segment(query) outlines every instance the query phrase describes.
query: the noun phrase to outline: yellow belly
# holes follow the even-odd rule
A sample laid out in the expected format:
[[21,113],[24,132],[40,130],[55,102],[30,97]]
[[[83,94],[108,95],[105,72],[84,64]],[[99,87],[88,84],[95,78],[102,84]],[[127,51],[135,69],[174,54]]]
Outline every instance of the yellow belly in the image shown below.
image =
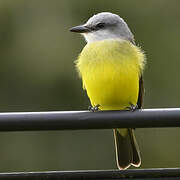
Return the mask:
[[105,40],[87,44],[81,53],[77,61],[77,67],[80,74],[82,78],[84,88],[86,89],[89,98],[93,106],[100,105],[100,110],[120,110],[130,106],[130,104],[136,104],[138,99],[139,85],[139,77],[142,71],[144,62],[144,58],[143,54],[138,47],[135,46],[130,43],[131,42],[119,40]]

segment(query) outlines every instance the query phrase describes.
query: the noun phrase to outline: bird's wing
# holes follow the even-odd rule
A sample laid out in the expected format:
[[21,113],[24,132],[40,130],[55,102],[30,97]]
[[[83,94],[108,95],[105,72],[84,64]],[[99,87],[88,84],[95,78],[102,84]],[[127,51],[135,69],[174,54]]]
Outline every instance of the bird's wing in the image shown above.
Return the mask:
[[138,109],[141,109],[143,105],[144,90],[144,83],[142,75],[141,74],[139,81],[139,92],[137,104],[138,105]]

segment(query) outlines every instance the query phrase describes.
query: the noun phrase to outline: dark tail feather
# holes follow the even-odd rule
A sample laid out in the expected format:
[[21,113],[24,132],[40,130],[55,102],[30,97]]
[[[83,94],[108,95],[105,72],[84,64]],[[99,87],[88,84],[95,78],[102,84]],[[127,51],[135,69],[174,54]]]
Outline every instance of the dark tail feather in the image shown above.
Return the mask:
[[133,154],[133,160],[132,165],[136,167],[139,167],[141,164],[141,160],[139,147],[134,134],[134,130],[133,129],[129,129],[129,131],[132,141],[131,139],[132,144]]
[[116,155],[117,165],[119,169],[126,169],[131,165],[136,166],[134,167],[139,167],[141,163],[140,153],[139,148],[137,143],[132,129],[114,129],[115,146],[116,150]]

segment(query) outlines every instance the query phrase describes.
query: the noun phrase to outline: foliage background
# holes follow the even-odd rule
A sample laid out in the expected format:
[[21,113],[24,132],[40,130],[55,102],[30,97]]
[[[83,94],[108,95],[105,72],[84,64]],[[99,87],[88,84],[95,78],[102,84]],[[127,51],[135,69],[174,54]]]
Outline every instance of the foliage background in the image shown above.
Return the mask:
[[[179,44],[180,40],[180,10],[179,12],[180,1],[176,0],[153,0],[149,1],[139,0],[134,1],[130,0],[114,0],[110,1],[102,0],[90,0],[86,1],[82,0],[33,0],[29,1],[21,0],[0,0],[0,112],[23,111],[78,110],[87,109],[89,102],[85,94],[81,88],[81,83],[75,70],[73,62],[85,44],[83,38],[76,34],[71,33],[67,30],[73,26],[83,23],[91,16],[96,13],[104,11],[110,11],[118,14],[125,19],[135,36],[137,42],[145,52],[147,57],[147,64],[144,76],[146,89],[145,100],[145,108],[170,107],[180,107],[180,85],[179,81],[180,73],[179,68],[180,64],[179,57],[180,48]],[[9,171],[28,171],[51,170],[106,169],[111,169],[116,168],[112,130],[92,130],[88,131],[38,132],[6,132],[0,133],[0,172]],[[163,129],[137,129],[136,134],[141,149],[142,159],[142,168],[167,167],[175,167],[180,166],[180,142],[179,144],[180,133],[178,128],[165,128]]]

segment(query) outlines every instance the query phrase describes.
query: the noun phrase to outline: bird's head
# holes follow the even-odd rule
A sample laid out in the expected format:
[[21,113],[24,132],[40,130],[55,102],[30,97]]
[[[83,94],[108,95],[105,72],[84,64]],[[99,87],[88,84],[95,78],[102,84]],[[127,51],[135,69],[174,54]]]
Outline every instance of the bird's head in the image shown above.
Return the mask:
[[85,38],[88,43],[92,42],[97,41],[108,39],[120,39],[127,40],[133,43],[134,43],[134,37],[125,21],[119,16],[115,14],[107,12],[101,12],[103,13],[99,13],[91,17],[85,24],[71,28],[70,31],[72,32],[81,33]]

